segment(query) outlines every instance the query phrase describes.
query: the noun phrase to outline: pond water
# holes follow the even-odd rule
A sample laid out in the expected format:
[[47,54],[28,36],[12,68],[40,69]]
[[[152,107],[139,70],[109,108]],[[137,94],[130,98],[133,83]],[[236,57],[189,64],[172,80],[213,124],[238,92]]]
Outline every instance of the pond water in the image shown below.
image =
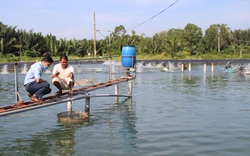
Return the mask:
[[[124,98],[120,98],[117,104],[114,98],[107,97],[97,98],[92,98],[90,104],[90,118],[81,124],[62,124],[57,121],[57,114],[67,110],[67,104],[61,104],[16,114],[0,117],[0,155],[18,155],[22,156],[33,155],[77,156],[84,155],[101,156],[123,155],[138,156],[136,155],[157,156],[175,155],[182,156],[209,156],[213,155],[240,156],[245,156],[250,154],[250,99],[249,95],[250,87],[250,76],[237,73],[223,73],[223,65],[215,65],[213,73],[207,65],[207,70],[204,74],[204,65],[193,65],[191,71],[184,71],[160,72],[161,67],[149,65],[148,64],[139,66],[136,73],[136,78],[133,82],[133,97],[129,99]],[[109,63],[102,64],[85,64],[75,65],[77,79],[89,79],[93,82],[105,82],[110,78],[108,73]],[[14,88],[14,73],[5,69],[0,75],[0,107],[5,106],[15,103]],[[29,100],[27,95],[22,86],[26,71],[21,69],[18,76],[20,94],[24,101]],[[91,94],[114,94],[114,85],[103,89],[91,92]],[[85,100],[73,101],[74,109],[84,110]],[[123,75],[121,68],[114,64],[112,67],[115,78]],[[122,83],[119,87],[121,94],[127,94],[128,90],[128,83]],[[51,72],[43,73],[43,77],[51,83],[50,76]],[[52,86],[53,92],[56,92],[55,86]]]

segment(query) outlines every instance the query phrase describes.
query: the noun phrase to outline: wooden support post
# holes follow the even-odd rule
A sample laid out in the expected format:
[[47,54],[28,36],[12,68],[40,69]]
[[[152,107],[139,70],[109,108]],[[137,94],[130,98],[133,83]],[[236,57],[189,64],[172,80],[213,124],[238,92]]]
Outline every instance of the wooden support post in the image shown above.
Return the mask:
[[181,70],[183,73],[184,69],[184,64],[182,62],[181,66]]
[[206,71],[206,64],[204,64],[204,74]]
[[[117,95],[119,94],[119,84],[115,84],[115,95]],[[115,98],[115,102],[118,103],[119,101],[119,97],[117,96]]]
[[16,104],[19,100],[20,101],[19,95],[18,82],[18,72],[17,65],[19,64],[15,63],[14,65],[15,79],[15,90]]
[[109,58],[109,80],[111,80],[112,74],[112,60],[110,56]]
[[85,98],[85,113],[89,114],[90,108],[90,97],[86,97],[88,98]]
[[189,71],[191,71],[191,63],[189,63]]
[[[72,111],[72,100],[69,100],[67,103],[67,111],[70,112]],[[69,97],[68,99],[70,99]]]
[[128,89],[128,95],[130,95],[131,97],[132,93],[132,80],[129,80],[128,83],[129,88]]
[[211,72],[214,72],[214,63],[212,63],[211,66]]

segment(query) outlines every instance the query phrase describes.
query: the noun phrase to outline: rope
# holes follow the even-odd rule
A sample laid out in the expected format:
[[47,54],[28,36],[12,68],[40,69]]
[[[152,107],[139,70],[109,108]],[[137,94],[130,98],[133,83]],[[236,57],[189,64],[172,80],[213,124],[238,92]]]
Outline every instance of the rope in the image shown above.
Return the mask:
[[17,94],[19,98],[19,101],[23,101],[21,97],[19,92],[17,90]]

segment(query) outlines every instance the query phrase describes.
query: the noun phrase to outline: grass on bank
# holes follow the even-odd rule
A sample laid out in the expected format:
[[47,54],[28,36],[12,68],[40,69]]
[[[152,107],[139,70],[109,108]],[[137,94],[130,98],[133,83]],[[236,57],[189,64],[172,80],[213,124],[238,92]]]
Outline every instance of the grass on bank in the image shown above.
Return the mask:
[[[250,54],[238,55],[219,54],[210,54],[194,55],[190,56],[190,55],[176,57],[174,58],[170,56],[166,56],[165,54],[144,54],[140,55],[136,55],[136,59],[139,60],[167,60],[171,59],[184,60],[198,59],[203,60],[209,60],[214,59],[212,60],[221,59],[227,60],[234,59],[250,59]],[[32,62],[39,61],[43,58],[41,57],[21,57],[23,58],[17,57],[0,57],[0,61],[1,63],[10,62]],[[108,57],[103,57],[97,56],[96,58],[92,57],[82,57],[72,56],[68,56],[69,58],[69,60],[79,60],[84,59],[89,60],[87,59],[97,60],[104,59],[102,60],[107,60],[110,58]],[[120,60],[121,58],[121,56],[119,56],[115,55],[117,56],[112,56],[112,60]],[[59,56],[55,56],[57,57],[52,57],[54,61],[58,61],[59,60]]]

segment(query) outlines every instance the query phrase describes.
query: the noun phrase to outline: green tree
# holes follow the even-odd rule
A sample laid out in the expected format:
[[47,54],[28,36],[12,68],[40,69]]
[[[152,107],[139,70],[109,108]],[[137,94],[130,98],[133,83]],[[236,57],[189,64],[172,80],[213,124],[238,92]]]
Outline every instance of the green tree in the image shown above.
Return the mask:
[[202,50],[198,49],[201,47],[199,45],[201,44],[203,36],[202,29],[197,26],[193,24],[187,24],[185,27],[183,32],[185,33],[183,35],[185,47],[187,48],[187,52],[188,50],[192,55],[197,53],[197,52]]
[[58,54],[58,43],[55,36],[54,36],[50,33],[51,34],[47,34],[45,37],[45,48],[46,48],[48,52],[50,52],[52,56],[57,56]]
[[184,47],[183,38],[183,30],[181,29],[176,29],[172,28],[167,31],[167,34],[165,40],[166,44],[165,45],[165,50],[170,54],[171,54],[172,57],[175,57],[178,52],[182,51],[183,47]]
[[216,24],[212,25],[209,25],[211,26],[207,29],[204,38],[206,51],[207,49],[209,52],[216,51],[220,52],[228,47],[230,43],[230,30],[225,24],[219,25],[221,24]]

